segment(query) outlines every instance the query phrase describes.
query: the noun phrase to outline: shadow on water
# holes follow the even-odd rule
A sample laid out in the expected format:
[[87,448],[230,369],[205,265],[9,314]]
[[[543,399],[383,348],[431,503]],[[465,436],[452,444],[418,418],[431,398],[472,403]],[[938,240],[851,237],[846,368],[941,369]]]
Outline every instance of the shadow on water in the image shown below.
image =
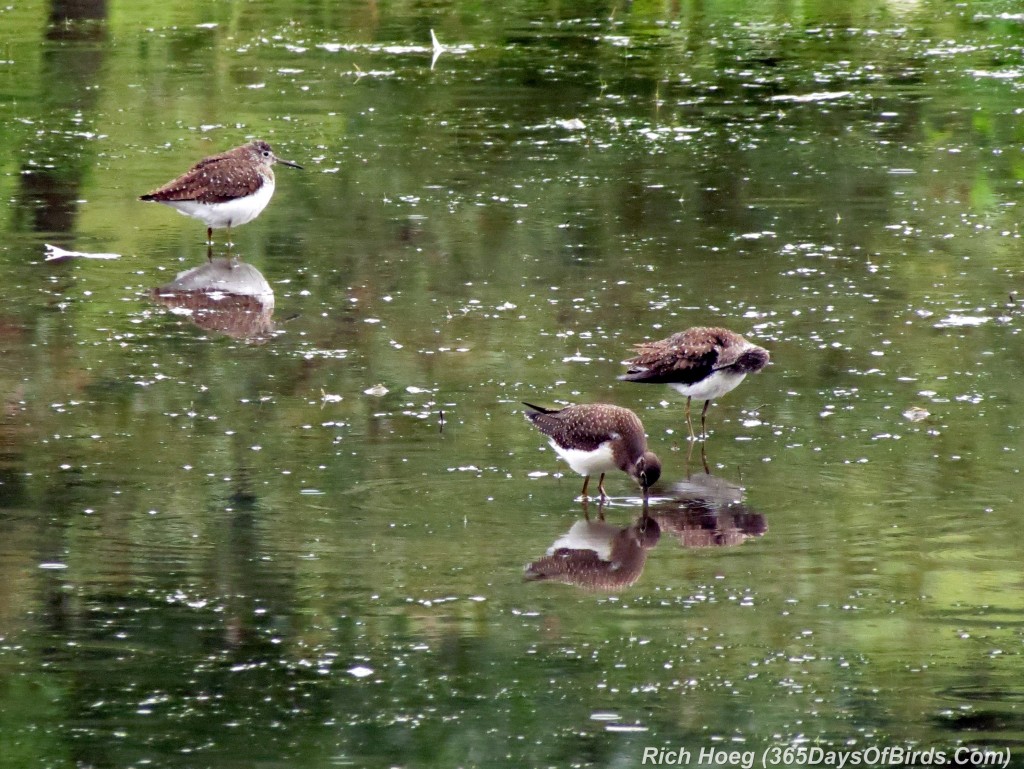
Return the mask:
[[527,565],[524,572],[525,579],[533,581],[554,581],[594,590],[616,591],[628,588],[638,580],[646,563],[648,551],[656,545],[661,537],[657,521],[648,515],[646,503],[643,511],[634,523],[624,528],[605,522],[603,505],[599,505],[598,520],[592,521],[589,516],[588,503],[583,501],[584,517],[576,522],[548,548],[545,556]]
[[263,343],[274,333],[272,318],[275,303],[274,292],[260,271],[247,263],[228,258],[215,258],[202,265],[180,273],[174,280],[151,290],[153,300],[167,307],[173,312],[186,315],[200,328],[250,342]]

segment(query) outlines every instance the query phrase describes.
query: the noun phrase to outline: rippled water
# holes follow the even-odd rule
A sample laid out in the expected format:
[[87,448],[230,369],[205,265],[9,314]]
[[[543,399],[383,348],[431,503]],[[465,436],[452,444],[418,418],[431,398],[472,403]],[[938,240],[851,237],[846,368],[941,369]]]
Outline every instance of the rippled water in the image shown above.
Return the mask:
[[[0,345],[0,751],[7,766],[638,766],[648,748],[750,750],[792,747],[1020,750],[1024,737],[1019,513],[1022,362],[1019,200],[1024,172],[1019,135],[1023,20],[1014,4],[860,3],[820,7],[752,4],[428,6],[184,3],[94,11],[100,20],[63,21],[64,5],[22,4],[1,11],[0,118],[8,215],[0,219]],[[771,350],[773,364],[711,407],[707,445],[690,446],[679,395],[617,381],[633,343],[699,324],[724,324]],[[636,409],[665,468],[647,509],[625,475],[607,479],[610,504],[582,506],[577,479],[522,417],[522,403],[609,401]],[[207,253],[202,224],[136,198],[202,157],[259,136],[305,169],[277,168],[277,192],[267,211]],[[546,584],[523,579],[569,531],[623,547],[622,568]],[[46,246],[119,258],[46,260]]]

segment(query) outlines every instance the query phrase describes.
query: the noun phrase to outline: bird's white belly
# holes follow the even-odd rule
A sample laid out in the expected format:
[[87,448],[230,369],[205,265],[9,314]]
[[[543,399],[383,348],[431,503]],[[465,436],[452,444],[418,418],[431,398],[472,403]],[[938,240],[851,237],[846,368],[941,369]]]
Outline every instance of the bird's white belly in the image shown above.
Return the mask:
[[670,386],[682,395],[701,400],[712,400],[721,397],[739,385],[745,379],[746,373],[737,373],[723,369],[715,371],[709,376],[698,382],[688,385],[680,383],[672,383]]
[[166,203],[177,210],[182,214],[198,219],[211,228],[221,228],[237,226],[250,222],[258,216],[268,204],[273,195],[275,188],[274,180],[265,179],[263,185],[253,194],[243,198],[239,198],[221,203],[203,204],[193,201],[170,201]]
[[549,443],[559,456],[568,463],[572,470],[581,475],[585,476],[611,472],[618,469],[614,457],[610,441],[603,442],[596,451],[591,452],[575,449],[568,449],[560,446],[553,440]]
[[577,520],[567,533],[558,538],[547,551],[547,555],[553,555],[558,549],[583,550],[589,550],[595,552],[602,561],[610,561],[612,557],[613,541],[620,532],[619,528],[600,521]]

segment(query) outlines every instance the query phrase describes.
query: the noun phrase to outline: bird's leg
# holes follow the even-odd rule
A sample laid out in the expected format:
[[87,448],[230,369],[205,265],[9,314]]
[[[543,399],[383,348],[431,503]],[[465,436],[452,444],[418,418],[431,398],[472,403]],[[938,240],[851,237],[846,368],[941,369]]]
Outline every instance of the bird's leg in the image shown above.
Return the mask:
[[599,497],[602,502],[607,498],[608,498],[603,486],[603,482],[605,477],[605,473],[601,473],[599,480]]
[[207,231],[207,245],[212,247],[213,243],[213,228],[208,226]]
[[706,441],[706,414],[708,410],[710,404],[710,400],[705,400],[704,406],[702,410],[701,419],[701,439]]
[[584,499],[588,499],[587,491],[590,478],[588,474],[585,478],[582,490],[581,495]]
[[694,447],[696,442],[692,440],[689,444],[686,459],[685,465],[687,477],[689,476],[690,469],[690,464]]
[[685,410],[685,417],[688,428],[691,441],[697,440],[693,430],[691,418],[691,398],[689,395],[687,398]]

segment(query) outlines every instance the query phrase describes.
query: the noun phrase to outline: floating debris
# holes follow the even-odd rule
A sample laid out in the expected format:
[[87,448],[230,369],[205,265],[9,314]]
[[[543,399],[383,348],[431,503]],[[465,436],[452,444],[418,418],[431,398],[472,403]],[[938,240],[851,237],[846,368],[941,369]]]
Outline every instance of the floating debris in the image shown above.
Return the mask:
[[432,51],[431,70],[433,70],[438,59],[445,50],[444,46],[439,41],[433,29],[431,29],[430,33],[432,44]]
[[804,94],[786,94],[769,97],[769,101],[776,102],[781,102],[804,103],[829,101],[846,98],[854,94],[850,91],[835,91],[831,92],[815,92]]
[[587,363],[592,361],[592,358],[582,355],[578,349],[574,355],[565,357],[562,360],[563,363],[568,362],[572,362]]
[[982,325],[991,319],[987,316],[979,316],[963,315],[955,313],[951,313],[950,315],[934,324],[935,328],[974,327]]
[[909,421],[914,422],[918,422],[927,418],[931,414],[927,410],[921,407],[914,406],[909,408],[902,413],[902,416]]
[[382,384],[377,384],[365,390],[364,389],[364,394],[377,397],[382,397],[388,394],[389,390]]
[[95,253],[74,251],[70,251],[51,244],[44,244],[46,249],[45,262],[62,262],[70,259],[77,258],[100,259],[105,260],[118,259],[122,255],[114,253]]
[[582,120],[578,118],[574,118],[570,119],[559,119],[554,122],[560,128],[570,131],[578,131],[585,130],[586,126]]

